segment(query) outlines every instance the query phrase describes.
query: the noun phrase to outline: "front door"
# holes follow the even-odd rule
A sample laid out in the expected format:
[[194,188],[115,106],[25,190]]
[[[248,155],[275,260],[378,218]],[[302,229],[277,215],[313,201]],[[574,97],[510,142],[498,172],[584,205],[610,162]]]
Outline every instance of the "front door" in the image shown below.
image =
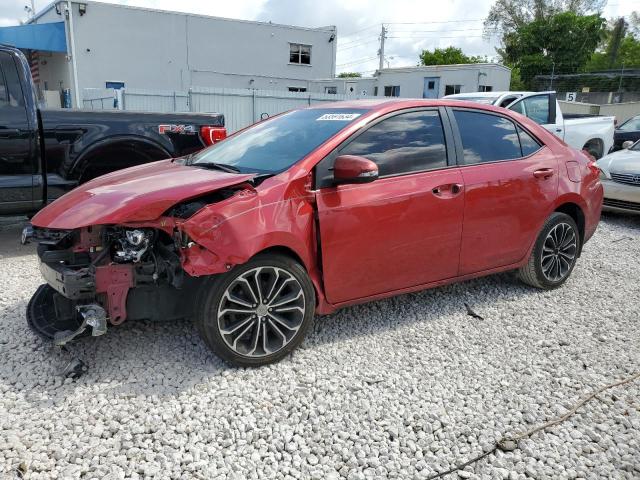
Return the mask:
[[436,99],[439,97],[439,87],[440,77],[425,77],[424,80],[423,94],[423,98]]
[[558,160],[552,152],[519,125],[502,116],[468,109],[453,109],[453,113],[461,138],[463,157],[460,167],[465,185],[465,205],[460,264],[460,275],[488,270],[516,263],[524,258],[549,214],[557,195],[558,183]]
[[[320,183],[317,195],[324,286],[328,301],[337,304],[452,277],[457,274],[464,203],[464,190],[460,170],[447,161],[448,150],[440,114],[436,108],[393,115],[374,124],[320,163],[315,171]],[[338,154],[360,155],[378,163],[380,178],[372,183],[355,185],[332,185],[330,173],[333,161]]]
[[0,213],[16,213],[27,212],[33,209],[33,181],[36,170],[33,157],[35,153],[32,149],[33,132],[29,124],[23,93],[21,89],[16,65],[12,56],[5,52],[0,52]]

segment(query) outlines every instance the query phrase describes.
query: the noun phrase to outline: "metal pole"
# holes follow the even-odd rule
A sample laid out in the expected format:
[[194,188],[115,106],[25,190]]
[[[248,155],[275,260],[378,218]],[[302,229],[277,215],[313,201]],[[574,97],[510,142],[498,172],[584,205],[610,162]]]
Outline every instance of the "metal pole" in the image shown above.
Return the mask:
[[385,46],[386,30],[384,26],[384,24],[382,24],[380,39],[380,46],[378,54],[379,54],[379,70],[382,70],[384,66],[384,50]]
[[82,103],[79,89],[77,69],[75,42],[74,28],[73,23],[73,19],[72,4],[70,0],[66,0],[67,8],[68,20],[70,43],[70,53],[72,64],[72,73],[75,97],[76,108],[82,108]]
[[619,83],[618,92],[621,92],[622,81],[624,72],[624,63],[622,63],[622,65],[620,77]]
[[553,83],[555,68],[555,62],[552,62],[552,70],[550,84],[549,90],[553,90]]

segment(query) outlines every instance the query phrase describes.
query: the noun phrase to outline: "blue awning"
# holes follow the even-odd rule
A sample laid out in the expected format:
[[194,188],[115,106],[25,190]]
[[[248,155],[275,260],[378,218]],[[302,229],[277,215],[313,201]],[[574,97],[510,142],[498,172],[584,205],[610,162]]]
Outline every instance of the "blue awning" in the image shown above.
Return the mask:
[[10,45],[22,49],[26,49],[57,52],[67,52],[65,26],[64,22],[56,22],[52,23],[33,24],[5,27],[0,27],[0,43]]

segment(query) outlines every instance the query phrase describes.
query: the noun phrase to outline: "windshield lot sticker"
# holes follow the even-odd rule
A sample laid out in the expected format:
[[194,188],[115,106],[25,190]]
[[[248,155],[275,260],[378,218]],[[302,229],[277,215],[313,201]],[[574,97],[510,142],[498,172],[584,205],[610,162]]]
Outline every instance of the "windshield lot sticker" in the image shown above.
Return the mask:
[[334,113],[330,114],[324,114],[320,117],[315,120],[319,121],[350,121],[360,116],[360,113]]

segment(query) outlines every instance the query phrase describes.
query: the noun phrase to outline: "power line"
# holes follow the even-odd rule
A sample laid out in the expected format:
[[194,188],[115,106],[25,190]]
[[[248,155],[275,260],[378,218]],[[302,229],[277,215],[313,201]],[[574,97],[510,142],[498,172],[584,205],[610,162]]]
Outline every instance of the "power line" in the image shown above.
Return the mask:
[[341,47],[337,48],[337,51],[342,51],[351,49],[360,46],[368,44],[375,43],[379,40],[376,39],[372,39],[374,40],[370,40],[362,42],[361,42],[351,45],[345,47]]
[[369,29],[375,27],[376,27],[380,24],[373,24],[358,30],[354,31],[347,34],[342,34],[346,37],[348,37],[361,32]]
[[461,20],[439,21],[415,22],[392,22],[384,23],[387,25],[423,25],[434,24],[453,23],[476,22],[484,22],[484,19],[468,19],[466,20]]
[[377,59],[377,55],[372,57],[364,58],[356,60],[341,64],[337,64],[336,67],[341,67],[345,66],[354,65]]

